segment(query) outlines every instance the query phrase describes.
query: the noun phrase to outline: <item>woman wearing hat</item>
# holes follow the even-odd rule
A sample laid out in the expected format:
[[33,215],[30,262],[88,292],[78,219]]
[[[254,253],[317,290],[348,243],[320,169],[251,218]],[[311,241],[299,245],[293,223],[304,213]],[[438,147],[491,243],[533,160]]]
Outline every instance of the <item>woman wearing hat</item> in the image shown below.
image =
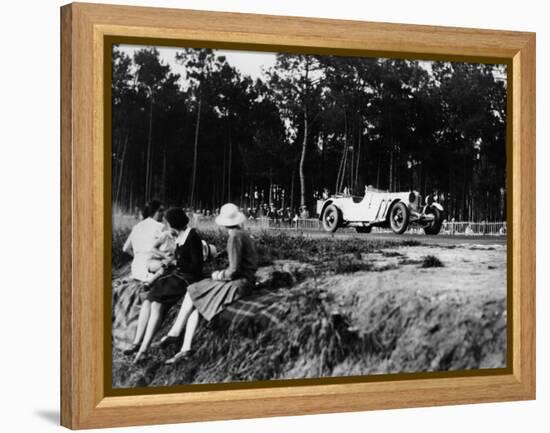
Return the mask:
[[203,246],[200,238],[196,231],[188,226],[189,220],[184,211],[179,208],[171,208],[166,214],[166,220],[175,237],[176,248],[174,253],[175,259],[175,266],[167,270],[165,274],[152,283],[151,288],[141,307],[136,334],[133,344],[123,353],[131,354],[137,351],[134,362],[138,361],[148,348],[161,317],[163,307],[173,305],[183,297],[189,284],[199,281],[202,277],[203,259]]
[[186,328],[182,348],[174,357],[166,361],[167,364],[172,364],[186,357],[190,354],[192,340],[199,318],[199,314],[209,321],[226,307],[225,306],[248,294],[254,286],[254,278],[257,268],[258,258],[256,249],[252,239],[242,228],[242,224],[247,220],[245,216],[233,203],[227,203],[220,209],[220,213],[215,220],[216,224],[225,227],[228,231],[227,249],[229,264],[226,269],[212,272],[212,277],[189,286],[177,318],[169,332],[161,341],[161,346],[177,341],[184,327]]

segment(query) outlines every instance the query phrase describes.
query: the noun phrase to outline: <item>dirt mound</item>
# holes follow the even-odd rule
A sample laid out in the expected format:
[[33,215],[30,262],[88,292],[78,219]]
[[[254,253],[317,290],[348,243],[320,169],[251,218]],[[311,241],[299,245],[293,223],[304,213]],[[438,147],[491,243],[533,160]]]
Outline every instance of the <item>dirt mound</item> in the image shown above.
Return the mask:
[[[337,306],[362,335],[374,335],[374,341],[384,348],[386,356],[378,362],[368,359],[347,360],[344,364],[335,370],[335,374],[357,374],[438,371],[506,367],[507,346],[506,282],[494,268],[502,266],[499,255],[504,255],[503,251],[490,256],[471,257],[472,261],[466,264],[455,253],[440,254],[445,260],[445,267],[424,268],[416,259],[424,253],[421,249],[415,249],[410,263],[381,273],[367,272],[356,273],[352,278],[338,275],[327,278],[320,283],[320,290],[326,290],[334,296]],[[483,271],[489,263],[491,272]]]
[[[351,294],[343,300],[334,294],[338,286],[352,280],[352,275],[323,278],[321,286],[310,279],[291,289],[282,288],[290,311],[281,326],[252,334],[234,331],[215,323],[201,322],[195,341],[195,354],[190,360],[174,367],[163,365],[163,361],[173,354],[177,347],[166,350],[151,349],[151,358],[141,365],[133,366],[130,359],[115,349],[113,367],[114,387],[157,386],[196,383],[213,383],[389,373],[491,368],[504,366],[506,353],[506,319],[504,299],[460,299],[442,296],[424,296],[414,292],[396,294],[389,290],[381,292],[375,289],[364,287],[369,296],[359,297]],[[176,312],[172,309],[161,333],[165,332]]]
[[[483,296],[459,297],[443,294],[428,296],[415,292],[410,293],[383,291],[375,296],[365,299],[357,305],[352,315],[354,323],[360,333],[375,335],[378,343],[386,349],[387,356],[381,364],[375,367],[359,362],[353,369],[365,373],[381,373],[439,371],[505,367],[506,363],[506,300],[487,298]],[[348,371],[342,368],[342,373]]]

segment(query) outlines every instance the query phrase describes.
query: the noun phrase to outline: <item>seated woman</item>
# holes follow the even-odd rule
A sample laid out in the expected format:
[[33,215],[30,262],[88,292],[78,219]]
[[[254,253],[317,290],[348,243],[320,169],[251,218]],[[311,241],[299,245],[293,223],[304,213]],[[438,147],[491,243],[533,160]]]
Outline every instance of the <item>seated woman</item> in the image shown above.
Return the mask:
[[155,250],[155,246],[164,228],[162,221],[164,216],[164,208],[162,203],[157,200],[153,200],[144,207],[142,212],[143,220],[136,224],[133,228],[123,247],[123,252],[134,255],[131,266],[131,277],[139,281],[146,282],[152,274],[149,270],[149,262],[153,255]]
[[161,317],[162,311],[165,306],[169,306],[175,303],[185,295],[188,285],[202,279],[203,255],[202,241],[196,231],[188,226],[189,220],[184,211],[179,208],[171,208],[166,214],[166,220],[168,225],[174,232],[176,239],[175,259],[176,265],[171,269],[167,269],[165,273],[152,283],[151,288],[141,307],[135,339],[132,346],[123,353],[131,354],[137,351],[134,362],[139,361],[148,348]]
[[191,352],[191,344],[199,318],[199,312],[208,322],[226,307],[225,306],[240,298],[249,294],[254,286],[254,276],[257,269],[258,258],[255,246],[250,236],[243,230],[241,225],[246,221],[246,217],[234,204],[228,203],[221,208],[220,213],[215,222],[219,225],[227,228],[229,234],[227,245],[229,264],[226,269],[212,272],[212,277],[189,286],[177,318],[167,335],[161,339],[160,345],[166,345],[173,342],[179,341],[179,337],[185,326],[184,340],[180,351],[173,357],[166,361],[167,364],[172,364],[187,357]]

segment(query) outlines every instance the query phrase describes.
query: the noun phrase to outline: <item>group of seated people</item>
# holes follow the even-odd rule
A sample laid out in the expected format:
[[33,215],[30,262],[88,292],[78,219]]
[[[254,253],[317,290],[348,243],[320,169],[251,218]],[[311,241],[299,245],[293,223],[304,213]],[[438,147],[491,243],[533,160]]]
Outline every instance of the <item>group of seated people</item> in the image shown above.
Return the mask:
[[229,203],[221,207],[219,214],[215,219],[216,224],[228,230],[227,252],[229,264],[226,269],[214,271],[208,279],[203,277],[203,264],[206,257],[215,253],[215,249],[202,241],[198,232],[189,226],[189,219],[183,208],[172,208],[165,212],[163,204],[155,199],[144,208],[142,220],[134,226],[123,248],[126,253],[132,254],[131,277],[142,282],[147,289],[146,296],[141,306],[134,342],[123,352],[127,355],[134,355],[134,363],[144,359],[164,311],[183,299],[177,318],[166,335],[161,338],[159,346],[164,347],[180,341],[184,331],[183,342],[179,351],[165,363],[172,364],[189,357],[191,353],[191,345],[200,317],[210,321],[228,305],[248,294],[254,286],[254,278],[258,262],[258,255],[253,241],[243,228],[246,217],[235,204]]

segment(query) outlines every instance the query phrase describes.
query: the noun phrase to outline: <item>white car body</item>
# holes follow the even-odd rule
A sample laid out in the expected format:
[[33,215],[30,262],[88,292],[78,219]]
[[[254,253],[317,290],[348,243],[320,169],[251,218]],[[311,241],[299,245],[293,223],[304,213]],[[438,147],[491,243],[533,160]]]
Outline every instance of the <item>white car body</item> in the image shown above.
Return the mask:
[[[431,230],[433,235],[439,232],[443,209],[439,203],[433,201],[423,206],[420,194],[416,191],[402,192],[390,192],[373,188],[368,186],[363,197],[347,195],[336,195],[317,202],[317,212],[326,231],[334,231],[339,227],[356,227],[358,231],[368,232],[373,226],[389,227],[399,234],[405,231],[411,223],[418,224],[425,228],[430,227],[436,223],[438,231],[434,233],[435,227]],[[324,220],[335,206],[337,210],[337,227],[333,226],[330,221]],[[401,211],[403,221],[401,225],[390,223],[391,213],[398,214],[397,210]],[[392,210],[400,202],[400,209]],[[398,231],[395,226],[399,227]]]

